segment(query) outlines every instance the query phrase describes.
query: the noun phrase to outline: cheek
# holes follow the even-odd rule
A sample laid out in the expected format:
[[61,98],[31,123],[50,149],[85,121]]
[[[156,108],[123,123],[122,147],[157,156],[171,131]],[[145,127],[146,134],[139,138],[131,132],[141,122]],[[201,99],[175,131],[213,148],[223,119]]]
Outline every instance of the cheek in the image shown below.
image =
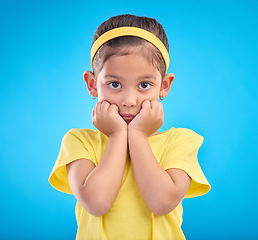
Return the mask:
[[116,99],[117,100],[112,94],[108,93],[105,91],[99,91],[98,94],[98,100],[99,102],[106,101],[112,104],[112,103],[116,103]]
[[145,100],[159,100],[159,90],[157,89],[152,89],[154,90],[150,92],[147,97],[148,99]]
[[98,101],[101,102],[108,99],[105,98],[107,98],[107,94],[105,93],[105,89],[103,89],[103,88],[100,84],[100,87],[99,85],[97,89],[98,97]]

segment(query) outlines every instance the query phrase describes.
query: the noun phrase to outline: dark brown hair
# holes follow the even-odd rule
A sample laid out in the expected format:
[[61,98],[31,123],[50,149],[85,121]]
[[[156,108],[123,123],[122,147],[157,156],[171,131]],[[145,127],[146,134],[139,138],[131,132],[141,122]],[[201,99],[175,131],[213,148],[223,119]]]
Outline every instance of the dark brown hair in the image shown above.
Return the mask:
[[[160,72],[162,77],[164,77],[166,69],[165,63],[163,58],[159,50],[153,45],[147,41],[138,37],[130,36],[123,36],[110,40],[102,45],[98,50],[94,57],[92,65],[93,67],[93,72],[96,76],[102,68],[104,63],[109,58],[114,55],[126,55],[132,53],[134,48],[137,52],[141,52],[146,59],[152,62],[153,65],[157,67]],[[115,16],[102,23],[98,28],[95,33],[93,39],[93,43],[103,34],[108,31],[115,28],[122,27],[136,27],[144,29],[152,33],[162,41],[168,52],[169,52],[169,46],[165,31],[160,23],[155,19],[147,17],[140,17],[133,15],[125,14],[127,15],[121,15]]]

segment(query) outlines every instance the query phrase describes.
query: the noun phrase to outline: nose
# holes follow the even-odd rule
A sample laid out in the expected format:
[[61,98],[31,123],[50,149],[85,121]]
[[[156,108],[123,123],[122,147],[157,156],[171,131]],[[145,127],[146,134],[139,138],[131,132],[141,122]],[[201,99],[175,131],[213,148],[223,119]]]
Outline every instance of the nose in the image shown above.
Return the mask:
[[132,107],[136,106],[137,102],[137,97],[135,93],[136,92],[129,90],[131,91],[125,91],[122,97],[122,106],[127,107]]

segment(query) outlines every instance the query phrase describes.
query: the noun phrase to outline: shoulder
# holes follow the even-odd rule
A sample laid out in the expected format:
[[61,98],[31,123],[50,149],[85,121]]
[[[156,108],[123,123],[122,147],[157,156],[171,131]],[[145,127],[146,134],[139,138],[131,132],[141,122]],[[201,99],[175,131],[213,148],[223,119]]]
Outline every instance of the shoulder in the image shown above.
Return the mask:
[[65,134],[64,139],[67,138],[71,139],[72,138],[80,140],[92,140],[103,139],[103,140],[107,138],[104,134],[97,130],[86,129],[82,129],[72,128]]
[[98,134],[99,131],[95,131],[90,129],[81,129],[73,128],[69,130],[65,135],[70,135],[81,136],[94,135]]
[[180,141],[181,140],[186,139],[190,140],[188,139],[203,141],[203,136],[200,135],[194,131],[190,129],[186,128],[175,128],[173,132],[174,135],[176,140]]
[[202,143],[204,138],[200,135],[194,131],[190,129],[186,128],[176,128],[172,127],[172,128],[166,131],[159,133],[161,134],[156,135],[158,139],[162,139],[166,141],[176,143],[174,142],[189,141],[196,141],[200,143]]
[[85,148],[89,149],[100,144],[102,144],[106,143],[108,139],[107,138],[104,134],[99,131],[96,131],[88,129],[79,129],[73,128],[68,131],[64,136],[62,140],[61,149],[64,149],[66,153],[68,150],[73,152],[77,149],[82,147]]

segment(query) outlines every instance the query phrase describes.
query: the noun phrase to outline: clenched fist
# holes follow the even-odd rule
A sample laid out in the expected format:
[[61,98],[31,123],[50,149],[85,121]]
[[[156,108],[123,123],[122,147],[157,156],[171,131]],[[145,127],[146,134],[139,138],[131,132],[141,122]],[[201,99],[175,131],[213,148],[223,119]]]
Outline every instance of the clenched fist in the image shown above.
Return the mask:
[[154,133],[162,126],[164,118],[163,106],[162,103],[161,103],[156,100],[149,101],[147,100],[142,103],[142,107],[140,111],[136,116],[130,123],[128,126],[128,131],[132,130],[136,130],[140,132],[146,136],[147,137]]
[[111,104],[106,101],[102,101],[104,102],[98,102],[94,108],[93,107],[92,116],[92,121],[94,126],[103,133],[109,137],[114,133],[120,131],[127,131],[127,124],[119,114],[117,105],[113,104]]

